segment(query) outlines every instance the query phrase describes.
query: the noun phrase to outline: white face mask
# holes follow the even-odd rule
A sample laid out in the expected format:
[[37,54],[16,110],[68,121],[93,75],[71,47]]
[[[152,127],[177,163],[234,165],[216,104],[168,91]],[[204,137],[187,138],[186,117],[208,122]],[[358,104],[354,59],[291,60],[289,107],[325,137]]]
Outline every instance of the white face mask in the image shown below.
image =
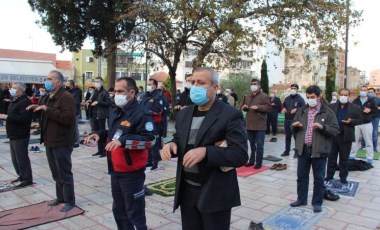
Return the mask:
[[256,92],[258,90],[258,86],[256,85],[251,85],[250,88],[252,92]]
[[149,85],[147,87],[147,91],[150,92],[154,91],[153,90],[153,86]]
[[102,85],[101,84],[100,82],[96,82],[95,84],[95,88],[98,89],[100,89]]
[[275,95],[273,94],[269,94],[271,95],[269,96],[273,98]]
[[318,101],[315,97],[314,99],[307,99],[307,102],[310,107],[316,107],[318,103]]
[[40,96],[44,96],[45,94],[45,92],[44,91],[40,91]]
[[217,94],[220,94],[221,92],[221,90],[217,90]]
[[190,90],[192,86],[193,85],[189,82],[186,82],[185,84],[185,88],[189,89]]
[[225,94],[224,92],[225,96],[229,96],[229,92],[225,92]]
[[12,87],[9,91],[11,96],[14,97],[17,95],[17,90],[13,88]]
[[340,103],[344,104],[348,103],[348,96],[340,96],[339,99]]
[[337,96],[332,96],[333,101],[334,100],[337,100]]
[[128,103],[127,96],[125,95],[116,94],[114,100],[115,98],[115,102],[116,106],[120,107],[121,108],[122,108]]
[[291,95],[296,95],[297,93],[298,92],[294,89],[291,89],[290,91]]
[[94,93],[94,90],[89,90],[89,93],[92,94]]

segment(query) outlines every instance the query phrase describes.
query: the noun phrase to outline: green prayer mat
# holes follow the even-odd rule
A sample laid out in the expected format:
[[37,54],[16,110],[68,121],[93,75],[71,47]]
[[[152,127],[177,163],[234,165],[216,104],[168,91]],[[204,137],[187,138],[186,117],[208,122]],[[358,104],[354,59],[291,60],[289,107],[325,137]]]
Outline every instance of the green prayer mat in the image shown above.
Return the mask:
[[159,195],[167,197],[170,196],[174,196],[175,192],[175,178],[171,178],[169,179],[168,179],[146,185],[147,188],[152,192]]
[[[366,159],[367,154],[365,150],[360,149],[359,151],[358,149],[356,156],[357,158],[361,158]],[[374,152],[374,160],[379,160],[380,153],[378,152]]]

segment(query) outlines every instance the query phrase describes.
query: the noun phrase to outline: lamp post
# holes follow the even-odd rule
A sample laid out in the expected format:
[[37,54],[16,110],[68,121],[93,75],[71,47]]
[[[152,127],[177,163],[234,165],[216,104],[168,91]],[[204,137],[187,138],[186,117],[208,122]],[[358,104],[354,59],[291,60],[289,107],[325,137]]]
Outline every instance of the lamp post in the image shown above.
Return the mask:
[[348,52],[348,43],[349,25],[349,0],[346,0],[346,28],[345,45],[345,59],[344,76],[344,88],[347,88],[347,70]]

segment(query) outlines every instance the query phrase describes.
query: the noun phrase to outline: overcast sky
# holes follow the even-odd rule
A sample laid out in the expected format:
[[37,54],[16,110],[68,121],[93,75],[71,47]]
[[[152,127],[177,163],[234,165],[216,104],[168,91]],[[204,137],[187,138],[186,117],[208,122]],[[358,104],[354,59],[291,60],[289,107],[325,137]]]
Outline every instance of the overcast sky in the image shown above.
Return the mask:
[[[43,28],[39,28],[34,22],[39,19],[39,16],[31,11],[31,9],[26,0],[0,0],[0,26],[1,30],[0,37],[0,48],[7,49],[27,50],[41,52],[58,53],[58,59],[71,60],[70,53],[59,54],[62,48],[55,46],[49,33]],[[349,44],[348,65],[364,71],[368,77],[371,70],[380,69],[380,63],[379,59],[380,51],[380,41],[377,30],[378,30],[380,21],[380,0],[353,0],[354,8],[364,10],[363,15],[364,20],[360,27],[350,30]],[[84,48],[91,49],[92,47],[87,41]],[[277,81],[282,80],[277,78]]]

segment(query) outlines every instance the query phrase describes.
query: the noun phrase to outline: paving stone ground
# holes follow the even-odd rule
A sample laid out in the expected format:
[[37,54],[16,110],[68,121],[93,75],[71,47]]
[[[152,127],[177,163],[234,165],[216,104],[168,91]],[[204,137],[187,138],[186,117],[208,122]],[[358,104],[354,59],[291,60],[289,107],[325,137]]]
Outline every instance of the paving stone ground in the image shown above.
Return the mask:
[[[76,198],[76,204],[87,212],[83,215],[39,226],[31,229],[117,229],[112,212],[112,198],[110,188],[110,178],[107,172],[105,159],[90,156],[97,151],[96,147],[81,146],[73,150],[72,156]],[[296,159],[292,158],[293,151],[290,157],[286,157],[280,162],[288,165],[287,170],[281,171],[268,170],[245,178],[239,178],[240,191],[242,202],[241,206],[233,209],[231,229],[239,230],[248,228],[250,221],[260,222],[296,199]],[[349,172],[349,180],[360,182],[355,198],[341,196],[340,200],[334,202],[325,201],[323,205],[329,212],[312,229],[380,229],[380,162],[375,160],[373,169],[362,172]],[[55,198],[55,188],[47,162],[45,152],[30,154],[35,183],[34,186],[12,191],[0,193],[0,211],[24,206]],[[170,230],[181,229],[179,210],[172,212],[173,197],[164,197],[157,195],[146,197],[146,208],[147,224],[150,229],[157,229]],[[8,139],[0,139],[0,181],[12,180],[16,178],[10,157],[9,144],[3,143]],[[176,160],[160,163],[161,169],[147,173],[146,184],[174,177]],[[264,148],[264,155],[280,156],[284,149],[284,134],[278,134],[278,142],[268,142],[271,136],[267,136]],[[89,123],[79,125],[81,132],[89,130]],[[264,165],[271,166],[274,162],[264,160]],[[5,128],[0,126],[0,134],[5,134]],[[313,181],[311,179],[309,191],[311,191]],[[44,151],[43,145],[37,145]],[[172,122],[168,128],[173,129]],[[32,135],[31,139],[40,137]],[[311,200],[311,192],[309,192],[309,201]]]

